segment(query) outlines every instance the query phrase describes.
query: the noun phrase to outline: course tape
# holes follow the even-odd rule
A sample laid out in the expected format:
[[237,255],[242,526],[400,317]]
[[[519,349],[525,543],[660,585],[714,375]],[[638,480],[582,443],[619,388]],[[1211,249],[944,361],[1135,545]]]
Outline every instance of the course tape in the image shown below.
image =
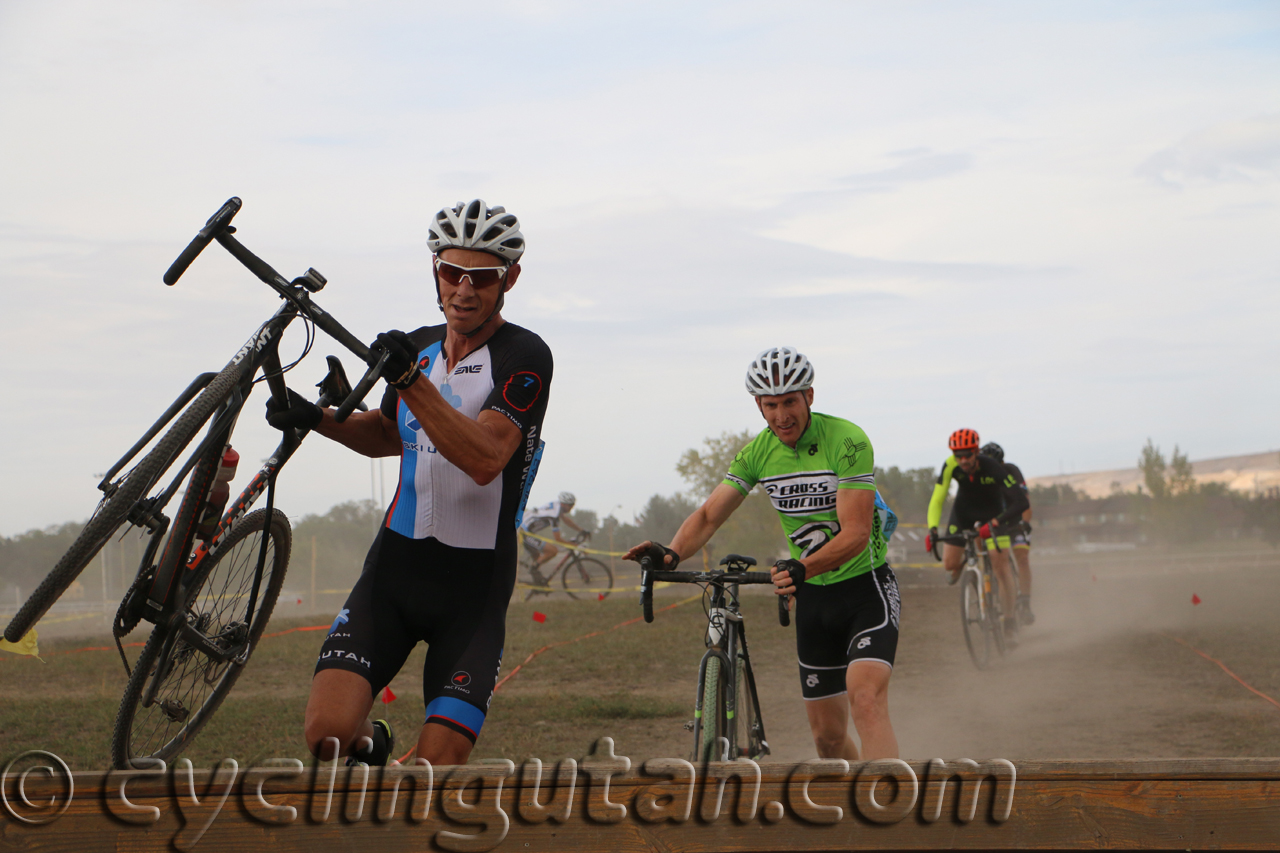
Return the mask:
[[1166,633],[1169,638],[1182,645],[1209,661],[1217,665],[1228,675],[1250,691],[1276,707],[1280,710],[1280,702],[1250,685],[1220,661],[1212,657],[1178,637]]
[[522,529],[517,530],[519,536],[530,538],[549,544],[555,545],[559,547],[567,547],[583,553],[607,556],[623,556],[628,552],[624,551],[620,552],[595,549],[560,541],[528,532]]

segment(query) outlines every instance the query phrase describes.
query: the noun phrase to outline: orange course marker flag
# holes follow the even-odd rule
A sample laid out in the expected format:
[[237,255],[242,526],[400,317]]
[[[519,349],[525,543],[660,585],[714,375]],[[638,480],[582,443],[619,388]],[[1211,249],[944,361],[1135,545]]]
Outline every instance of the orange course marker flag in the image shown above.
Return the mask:
[[16,643],[12,643],[0,638],[0,650],[10,652],[15,654],[31,656],[39,658],[36,629],[33,628]]
[[546,614],[536,611],[532,615],[533,620],[539,623],[545,623],[546,619]]

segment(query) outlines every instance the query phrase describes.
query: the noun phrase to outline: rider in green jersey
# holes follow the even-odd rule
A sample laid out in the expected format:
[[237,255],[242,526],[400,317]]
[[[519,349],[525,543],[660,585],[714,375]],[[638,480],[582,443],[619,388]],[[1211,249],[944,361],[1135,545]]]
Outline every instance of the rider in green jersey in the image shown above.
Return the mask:
[[862,744],[862,759],[897,757],[898,747],[888,713],[887,690],[897,645],[900,604],[897,582],[885,559],[887,533],[876,505],[873,447],[862,429],[849,421],[811,411],[813,368],[804,356],[787,346],[759,353],[749,369],[746,383],[769,427],[737,454],[724,480],[682,525],[669,548],[648,541],[629,550],[627,559],[660,554],[668,570],[703,547],[756,485],[762,486],[779,515],[792,557],[777,561],[773,569],[776,594],[794,596],[801,685],[814,742],[821,757],[859,760],[859,749],[847,732],[850,713]]

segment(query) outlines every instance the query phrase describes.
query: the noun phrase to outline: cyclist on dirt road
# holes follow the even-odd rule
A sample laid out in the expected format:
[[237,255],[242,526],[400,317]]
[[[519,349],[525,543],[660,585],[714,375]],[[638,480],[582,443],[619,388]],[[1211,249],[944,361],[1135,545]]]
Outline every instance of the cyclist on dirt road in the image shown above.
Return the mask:
[[[935,553],[942,510],[952,481],[957,483],[958,489],[948,524],[948,535],[979,526],[982,537],[990,543],[994,531],[1000,550],[991,549],[990,554],[999,582],[1006,620],[1016,621],[1014,589],[1008,563],[1009,538],[997,529],[1017,522],[1029,505],[1026,492],[1018,488],[1012,474],[995,458],[979,455],[979,434],[971,429],[958,429],[950,436],[948,444],[952,454],[944,462],[930,500],[927,519],[929,531],[925,549]],[[953,584],[959,578],[964,562],[964,547],[944,542],[942,560]]]
[[[523,532],[545,536],[548,529],[555,541],[568,545],[572,543],[562,537],[559,526],[563,523],[587,538],[591,535],[572,520],[571,515],[576,504],[576,498],[573,493],[565,491],[560,493],[557,500],[526,511],[521,526]],[[555,557],[559,550],[554,544],[529,536],[523,536],[523,543],[527,552],[534,561],[533,569],[535,581],[541,579],[540,568]]]
[[[1030,531],[1019,532],[1010,537],[1010,546],[1017,568],[1019,593],[1017,605],[1021,621],[1027,625],[1034,624],[1035,618],[1030,606],[1032,583],[1030,560]],[[1000,445],[994,442],[987,442],[979,451],[980,455],[991,457],[1002,463],[1016,481],[1016,487],[1026,494],[1028,501],[1028,508],[1021,514],[1021,520],[1029,524],[1033,514],[1029,501],[1029,490],[1024,476],[1018,466],[1006,460],[1003,449]]]
[[[360,575],[321,648],[306,712],[305,737],[309,749],[323,761],[333,758],[328,739],[335,738],[349,761],[385,765],[395,744],[388,725],[368,718],[374,699],[395,676],[419,640],[429,644],[422,680],[426,716],[415,754],[437,764],[465,764],[481,730],[497,678],[504,641],[506,609],[514,587],[517,552],[516,529],[541,452],[541,432],[552,375],[552,353],[538,336],[501,318],[505,294],[517,283],[525,241],[515,216],[478,199],[439,211],[429,229],[437,302],[446,322],[407,333],[395,330],[380,334],[372,350],[390,355],[382,376],[389,382],[380,407],[336,424],[332,410],[322,410],[292,391],[288,409],[268,408],[268,422],[279,428],[306,426],[368,457],[400,456],[400,483]],[[416,295],[400,315],[417,313]]]
[[820,757],[858,760],[860,750],[847,731],[850,714],[861,742],[862,759],[898,757],[898,746],[889,715],[887,693],[898,641],[900,602],[896,579],[886,560],[886,534],[876,501],[873,448],[863,429],[848,421],[812,411],[814,370],[807,359],[789,346],[760,352],[747,371],[746,385],[768,427],[736,455],[724,480],[679,529],[669,548],[648,541],[629,550],[627,559],[661,555],[666,570],[701,549],[759,483],[779,514],[792,556],[774,563],[775,594],[794,596],[801,689],[814,742]]

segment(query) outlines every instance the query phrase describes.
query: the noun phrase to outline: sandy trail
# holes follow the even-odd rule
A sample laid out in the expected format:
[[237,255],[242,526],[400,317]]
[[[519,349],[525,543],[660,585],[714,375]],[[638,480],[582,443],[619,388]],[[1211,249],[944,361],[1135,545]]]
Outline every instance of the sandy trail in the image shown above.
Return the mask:
[[[1173,640],[1178,637],[1220,660],[1254,687],[1280,700],[1280,623],[1274,616],[1280,597],[1280,572],[1263,569],[1208,572],[1144,573],[1098,560],[1037,560],[1035,606],[1038,622],[1024,632],[1020,646],[988,672],[978,672],[969,660],[960,627],[957,589],[938,584],[936,572],[904,571],[902,635],[891,690],[891,710],[903,757],[1002,757],[1011,759],[1260,756],[1280,754],[1280,710],[1241,686],[1218,667]],[[762,680],[762,707],[775,760],[794,761],[813,756],[795,673],[772,666]]]

